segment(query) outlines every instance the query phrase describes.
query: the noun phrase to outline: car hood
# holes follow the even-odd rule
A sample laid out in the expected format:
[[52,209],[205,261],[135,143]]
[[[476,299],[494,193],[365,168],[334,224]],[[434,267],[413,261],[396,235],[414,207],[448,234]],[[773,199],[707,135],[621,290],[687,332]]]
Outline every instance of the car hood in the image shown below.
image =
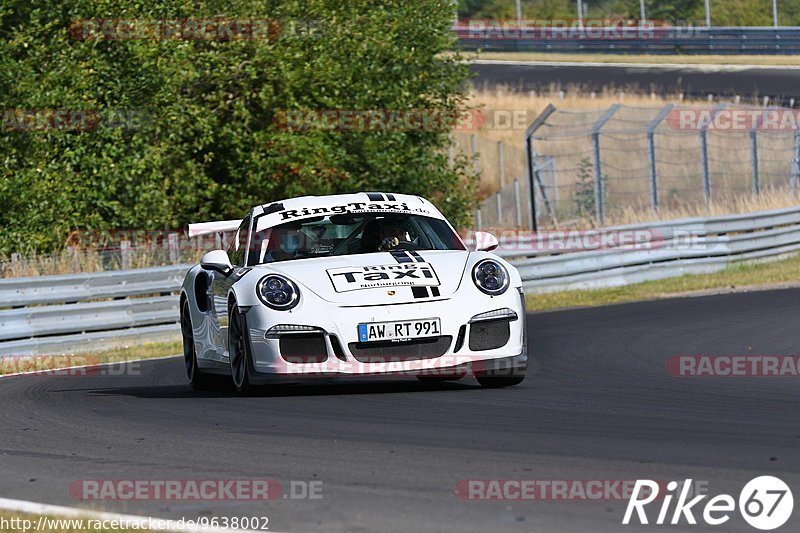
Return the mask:
[[387,305],[423,301],[452,295],[459,287],[468,257],[469,251],[421,251],[414,254],[389,252],[305,259],[267,264],[255,268],[285,275],[300,285],[302,290],[309,289],[322,299],[341,305]]

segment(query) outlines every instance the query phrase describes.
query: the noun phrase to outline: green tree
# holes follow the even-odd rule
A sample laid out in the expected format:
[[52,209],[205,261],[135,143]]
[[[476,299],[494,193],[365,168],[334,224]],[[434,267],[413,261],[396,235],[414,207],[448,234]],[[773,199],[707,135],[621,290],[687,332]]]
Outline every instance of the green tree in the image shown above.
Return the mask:
[[[377,190],[414,193],[430,197],[457,224],[465,224],[474,201],[474,183],[462,160],[452,169],[446,160],[447,131],[323,131],[295,132],[283,130],[274,118],[283,110],[352,109],[433,110],[452,115],[463,105],[468,70],[459,58],[441,53],[452,48],[452,5],[445,0],[367,2],[352,0],[257,1],[105,0],[0,0],[0,110],[29,109],[125,110],[141,116],[141,128],[99,128],[95,131],[0,132],[0,252],[53,249],[61,245],[70,230],[103,228],[174,229],[192,221],[239,217],[252,205],[298,195]],[[75,39],[68,30],[74,20],[91,18],[144,19],[206,17],[269,18],[279,22],[281,32],[270,39],[234,40]]]

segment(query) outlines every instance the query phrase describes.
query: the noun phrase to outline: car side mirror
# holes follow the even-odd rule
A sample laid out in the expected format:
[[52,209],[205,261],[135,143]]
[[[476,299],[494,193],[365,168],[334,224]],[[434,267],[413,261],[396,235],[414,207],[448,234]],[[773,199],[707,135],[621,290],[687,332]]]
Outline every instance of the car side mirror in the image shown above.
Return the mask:
[[202,257],[200,265],[203,269],[218,272],[226,276],[232,272],[233,268],[227,253],[222,250],[215,250],[207,253]]
[[481,231],[477,231],[473,237],[475,251],[491,251],[496,249],[499,245],[498,239],[491,233]]

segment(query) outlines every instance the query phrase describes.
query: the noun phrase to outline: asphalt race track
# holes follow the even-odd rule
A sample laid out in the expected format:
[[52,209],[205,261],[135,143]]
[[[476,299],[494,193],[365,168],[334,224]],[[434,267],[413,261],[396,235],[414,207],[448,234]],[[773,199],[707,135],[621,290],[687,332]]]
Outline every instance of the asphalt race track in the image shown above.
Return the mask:
[[644,66],[568,63],[502,62],[484,61],[471,64],[470,69],[476,76],[471,82],[477,87],[490,87],[503,86],[524,91],[549,89],[551,85],[564,88],[575,85],[586,91],[601,91],[605,88],[613,87],[672,96],[682,92],[688,97],[705,98],[709,94],[726,97],[740,95],[745,103],[753,103],[747,98],[769,96],[772,103],[781,103],[788,106],[790,98],[795,98],[796,105],[800,105],[800,68],[755,68],[744,66],[726,66],[721,68],[699,65],[679,67],[672,65]]
[[[268,389],[258,397],[240,398],[226,392],[194,393],[185,383],[180,358],[141,363],[139,376],[20,376],[0,379],[0,472],[0,496],[63,505],[89,506],[70,497],[69,484],[80,479],[193,479],[272,478],[286,487],[291,480],[322,480],[321,500],[280,499],[272,502],[96,502],[90,506],[121,512],[173,517],[206,515],[269,516],[270,531],[526,531],[549,532],[642,531],[755,531],[736,513],[725,526],[620,526],[626,502],[463,501],[453,493],[457,482],[464,479],[627,480],[641,478],[707,481],[710,494],[737,494],[748,480],[762,474],[777,475],[795,489],[795,501],[800,497],[800,400],[797,378],[675,378],[665,372],[665,360],[671,355],[796,354],[800,344],[799,289],[679,299],[528,315],[530,342],[540,368],[519,387],[501,390],[481,390],[471,378],[455,384],[425,385],[414,380]],[[798,531],[798,513],[778,531]]]

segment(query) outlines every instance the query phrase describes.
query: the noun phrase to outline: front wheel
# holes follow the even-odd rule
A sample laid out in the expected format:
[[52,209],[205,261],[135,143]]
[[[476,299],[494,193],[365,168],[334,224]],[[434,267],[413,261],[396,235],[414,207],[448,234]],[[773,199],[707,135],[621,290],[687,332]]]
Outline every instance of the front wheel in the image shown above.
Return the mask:
[[247,330],[245,316],[239,312],[238,306],[234,305],[230,309],[228,334],[229,336],[229,356],[232,379],[235,391],[242,395],[246,395],[252,392],[253,388],[251,381],[251,364],[249,350],[249,343],[246,338]]
[[183,345],[183,350],[186,373],[191,385],[194,390],[205,390],[209,388],[210,384],[210,380],[208,375],[202,372],[198,365],[196,351],[193,336],[193,330],[188,302],[184,301],[181,307],[181,318],[180,322]]

